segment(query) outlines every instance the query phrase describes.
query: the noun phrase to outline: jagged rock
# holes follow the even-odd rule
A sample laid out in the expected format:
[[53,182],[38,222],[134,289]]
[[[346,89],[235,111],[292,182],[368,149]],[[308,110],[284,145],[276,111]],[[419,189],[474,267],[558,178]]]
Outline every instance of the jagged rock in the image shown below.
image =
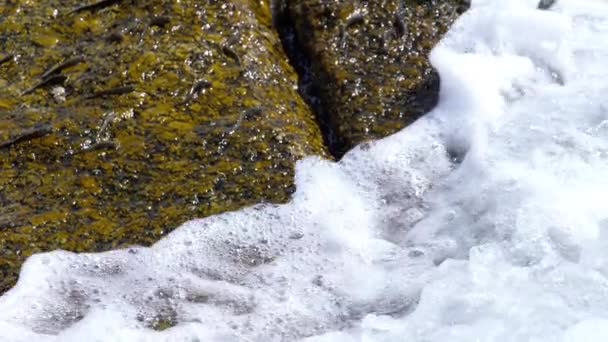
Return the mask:
[[127,245],[152,243],[184,221],[264,201],[285,201],[293,190],[292,175],[294,162],[308,154],[326,155],[321,135],[313,115],[296,91],[297,78],[284,55],[278,35],[273,31],[270,6],[262,1],[177,1],[160,0],[138,1],[29,1],[7,0],[0,7],[0,142],[0,293],[13,285],[22,261],[33,253],[61,248],[73,251],[100,251]]
[[304,87],[313,98],[311,102],[320,104],[317,109],[325,119],[326,129],[333,137],[332,145],[333,153],[339,156],[358,143],[386,136],[399,130],[432,108],[437,103],[439,78],[428,62],[428,53],[458,16],[468,7],[468,0],[371,0],[367,1],[335,0],[280,0],[277,9],[277,21],[288,42],[293,34],[293,41],[289,49],[300,68],[300,72],[310,75],[303,77],[311,83]]

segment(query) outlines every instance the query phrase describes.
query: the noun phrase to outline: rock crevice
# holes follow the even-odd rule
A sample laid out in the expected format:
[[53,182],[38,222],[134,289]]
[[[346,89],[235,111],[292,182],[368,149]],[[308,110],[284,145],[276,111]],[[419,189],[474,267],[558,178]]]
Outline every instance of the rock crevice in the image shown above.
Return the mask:
[[433,1],[412,1],[390,0],[366,1],[318,0],[277,0],[274,7],[275,21],[292,64],[300,75],[300,91],[316,113],[330,151],[338,159],[352,147],[362,142],[383,137],[398,131],[434,107],[438,101],[439,77],[428,61],[428,54],[457,17],[468,8],[468,0]]

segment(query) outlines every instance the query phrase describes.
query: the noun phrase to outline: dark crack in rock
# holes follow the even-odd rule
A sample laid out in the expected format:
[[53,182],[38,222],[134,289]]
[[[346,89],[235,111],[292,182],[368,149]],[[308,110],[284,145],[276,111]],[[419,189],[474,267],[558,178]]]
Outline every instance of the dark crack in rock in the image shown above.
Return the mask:
[[356,1],[344,0],[280,0],[275,11],[275,21],[281,32],[288,51],[304,82],[301,88],[316,111],[327,135],[332,153],[338,157],[357,144],[367,140],[380,138],[396,132],[434,107],[438,99],[439,77],[429,64],[428,54],[458,16],[468,8],[468,0],[419,0],[415,1],[389,0]]

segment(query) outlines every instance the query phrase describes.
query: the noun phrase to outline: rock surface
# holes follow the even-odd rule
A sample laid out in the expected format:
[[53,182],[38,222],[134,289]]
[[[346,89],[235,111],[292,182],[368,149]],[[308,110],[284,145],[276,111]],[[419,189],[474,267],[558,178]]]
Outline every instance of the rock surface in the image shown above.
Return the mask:
[[87,1],[43,1],[9,0],[0,5],[0,180],[0,294],[14,284],[20,265],[27,256],[37,252],[59,249],[75,251],[98,251],[133,244],[150,244],[187,219],[206,216],[263,201],[285,201],[292,191],[293,162],[309,154],[327,155],[315,117],[296,91],[297,78],[284,55],[278,35],[273,29],[270,6],[267,2],[238,0],[222,1]]
[[310,74],[310,94],[320,99],[320,116],[325,118],[326,129],[332,136],[332,153],[339,156],[358,143],[386,136],[400,130],[436,105],[440,78],[428,63],[428,53],[458,16],[468,7],[468,0],[380,0],[374,1],[354,0],[280,0],[277,17],[284,35],[294,34],[296,42],[292,45],[303,48],[300,53],[292,53],[292,58],[299,59],[301,72]]

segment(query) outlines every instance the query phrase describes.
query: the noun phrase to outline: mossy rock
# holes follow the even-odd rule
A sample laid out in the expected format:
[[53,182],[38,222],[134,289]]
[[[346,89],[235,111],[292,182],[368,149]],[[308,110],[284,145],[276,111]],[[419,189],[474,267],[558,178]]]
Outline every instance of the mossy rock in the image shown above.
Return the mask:
[[67,0],[32,1],[10,0],[0,5],[0,138],[0,293],[14,284],[21,264],[30,254],[57,249],[83,252],[104,250],[135,244],[149,245],[186,220],[210,215],[264,201],[283,202],[292,191],[293,162],[309,154],[327,155],[313,114],[296,92],[297,77],[284,56],[279,36],[273,31],[270,6],[262,1],[200,1],[190,0],[106,1],[84,8],[85,1]]
[[341,0],[281,0],[277,8],[279,25],[286,31],[285,26],[292,25],[297,44],[304,52],[295,59],[305,56],[311,72],[313,95],[319,97],[323,114],[335,137],[337,148],[336,154],[340,155],[357,144],[367,140],[381,138],[401,129],[434,107],[438,99],[439,77],[430,65],[428,59],[429,52],[459,15],[468,8],[468,0],[375,0],[363,1]]

